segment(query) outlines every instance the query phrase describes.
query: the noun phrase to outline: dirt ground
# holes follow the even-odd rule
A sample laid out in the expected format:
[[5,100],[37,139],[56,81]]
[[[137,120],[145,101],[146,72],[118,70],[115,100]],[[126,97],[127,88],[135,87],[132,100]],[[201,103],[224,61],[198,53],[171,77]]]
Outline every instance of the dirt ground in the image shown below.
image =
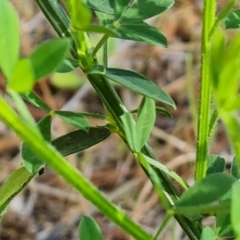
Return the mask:
[[[142,73],[161,87],[173,98],[177,106],[177,111],[170,110],[173,116],[171,119],[161,115],[158,116],[149,142],[159,160],[170,169],[175,171],[183,177],[189,184],[193,184],[197,118],[200,49],[201,19],[201,1],[187,0],[178,0],[172,8],[160,16],[153,19],[153,24],[165,33],[169,42],[169,48],[154,47],[150,45],[117,40],[112,41],[114,46],[109,59],[109,65],[121,68],[128,68]],[[128,236],[102,215],[60,177],[47,167],[43,175],[35,177],[22,193],[13,200],[1,222],[0,235],[0,240],[77,240],[77,227],[82,214],[91,215],[97,220],[104,234],[104,240],[129,240]],[[69,156],[68,160],[75,166],[90,180],[110,199],[119,206],[134,220],[150,233],[154,233],[164,217],[164,211],[158,199],[144,173],[138,165],[132,155],[118,136],[113,135],[101,143],[83,152]],[[91,87],[81,73],[77,72],[78,76],[81,81],[81,86],[77,88],[61,89],[53,85],[53,75],[35,85],[36,92],[54,109],[62,109],[74,111],[87,111],[97,113],[104,113],[104,109]],[[20,18],[22,41],[21,55],[25,56],[31,53],[34,47],[44,40],[56,36],[53,30],[39,10],[34,1],[30,0],[20,1],[12,0],[19,14]],[[0,122],[0,185],[4,182],[9,174],[21,165],[21,159],[19,153],[20,139]],[[219,122],[211,147],[211,153],[221,154],[229,162],[232,157],[224,130]],[[173,218],[168,225],[161,239],[187,239]],[[126,105],[130,109],[135,109],[140,101],[140,97],[127,90],[118,87],[118,92]],[[53,128],[53,135],[57,137],[73,129],[55,118]],[[42,111],[29,106],[34,117],[37,121],[46,114]],[[94,127],[105,123],[91,119],[90,124]],[[205,224],[211,224],[211,218]],[[0,87],[3,81],[0,76]]]

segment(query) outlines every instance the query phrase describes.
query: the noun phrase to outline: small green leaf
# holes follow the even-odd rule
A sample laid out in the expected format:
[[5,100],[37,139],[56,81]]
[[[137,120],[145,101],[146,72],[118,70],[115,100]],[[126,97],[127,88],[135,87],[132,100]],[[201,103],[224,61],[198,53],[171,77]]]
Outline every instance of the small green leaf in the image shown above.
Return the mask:
[[54,111],[54,114],[60,118],[64,121],[76,127],[77,128],[82,129],[86,131],[88,130],[89,126],[88,122],[84,116],[79,113],[67,111]]
[[84,130],[78,130],[74,131],[55,139],[52,141],[52,145],[64,156],[65,156],[81,151],[90,147],[102,141],[107,138],[110,134],[110,133],[109,129],[101,127],[97,127],[99,128],[89,128],[89,131],[87,132]]
[[48,112],[51,111],[51,108],[46,104],[32,91],[27,93],[21,94],[21,95],[23,99],[29,102],[36,107],[46,111]]
[[91,13],[87,6],[83,0],[70,0],[72,1],[67,1],[69,12],[70,12],[71,24],[73,28],[81,30],[85,29],[90,25],[91,19]]
[[110,35],[114,35],[118,36],[118,32],[114,29],[111,27],[96,25],[90,25],[89,27],[84,30],[87,32],[102,33],[104,33]]
[[155,0],[138,0],[129,8],[125,12],[122,16],[122,17],[127,19],[142,20],[150,18],[154,16],[163,12],[169,8],[174,4],[174,0],[161,0],[163,1]]
[[231,218],[229,213],[218,213],[216,214],[217,222],[217,227],[216,225],[217,232],[219,237],[224,238],[230,238],[234,237],[234,233],[231,224]]
[[162,90],[156,85],[154,83],[147,79],[143,76],[135,72],[123,69],[107,68],[105,76],[115,82],[121,85],[141,94],[145,96],[153,99],[166,104],[174,108],[175,108],[175,104],[169,95]]
[[[24,165],[29,172],[33,174],[37,173],[44,165],[43,161],[37,156],[35,154],[28,146],[25,142],[24,144],[23,142],[21,150],[21,154],[23,161]],[[48,115],[47,116],[40,120],[37,125],[43,136],[45,141],[50,142],[51,140],[51,117],[52,116]]]
[[240,193],[240,180],[239,180],[233,184],[232,191],[232,195],[231,212],[231,220],[233,229],[238,239],[240,238],[240,213],[239,215],[240,203],[239,199]]
[[[226,47],[225,41],[225,37],[221,31],[216,31],[214,37],[212,55],[212,65],[214,61],[218,61],[217,66],[213,66],[213,69],[211,69],[213,82],[215,99],[219,109],[226,111],[228,111],[229,107],[229,101],[231,102],[232,99],[237,93],[238,86],[239,82],[240,70],[238,67],[240,64],[240,45],[239,41],[240,33],[236,34],[229,42]],[[229,80],[229,75],[231,77]]]
[[181,196],[178,202],[176,202],[176,207],[181,207],[198,206],[203,205],[210,204],[218,200],[231,189],[232,184],[236,181],[236,179],[230,175],[223,173],[213,173],[208,175],[203,179],[202,180],[197,182],[186,192]]
[[240,9],[238,9],[236,10],[230,11],[227,15],[224,22],[225,22],[225,25],[226,29],[235,28],[239,28],[240,26]]
[[214,154],[209,156],[208,155],[207,162],[207,166],[208,164],[207,170],[207,174],[210,174],[218,172],[223,172],[225,168],[225,159],[220,157],[221,156],[215,155]]
[[105,13],[108,13],[113,14],[114,12],[113,8],[111,4],[112,2],[108,0],[87,0],[87,4],[90,9],[98,11]]
[[118,35],[114,37],[129,40],[144,42],[159,46],[166,47],[167,45],[167,40],[165,36],[158,28],[151,26],[146,23],[142,22],[137,22],[133,23],[122,23],[117,26],[116,30],[118,34]]
[[114,6],[114,16],[115,20],[118,20],[124,13],[128,8],[130,6],[128,6],[130,2],[130,0],[115,0],[114,2],[113,0]]
[[0,220],[6,208],[9,204],[12,199],[23,189],[32,178],[35,175],[31,175],[24,167],[21,167],[10,174],[8,178],[0,189]]
[[138,110],[138,116],[136,124],[136,129],[138,141],[137,143],[141,145],[138,146],[138,149],[141,149],[148,139],[154,126],[155,121],[156,117],[155,105],[154,100],[144,97],[142,102]]
[[162,186],[162,182],[154,168],[151,166],[146,158],[146,157],[142,152],[138,152],[137,154],[136,152],[136,157],[139,162],[150,180],[153,184],[154,188],[156,192],[160,198],[161,199],[161,203],[165,209],[169,209],[169,202],[166,197],[164,187]]
[[[102,12],[95,12],[99,21],[99,23],[107,28],[110,28],[115,31],[112,26],[112,25],[114,21],[114,15]],[[116,35],[117,37],[117,34]]]
[[[224,50],[226,47],[226,34],[221,28],[217,28],[214,32],[214,33],[211,40],[211,66],[210,70],[212,83],[214,88],[216,89],[218,87],[219,79],[221,72],[224,67],[224,58],[222,57],[224,54]],[[219,64],[214,64],[217,62]]]
[[53,73],[53,74],[50,80],[51,84],[57,88],[62,89],[77,89],[80,87],[81,87],[85,80],[86,79],[82,76],[76,71],[73,71],[69,72],[61,73],[57,72]]
[[20,93],[29,92],[33,87],[35,81],[35,77],[31,63],[31,62],[27,57],[26,59],[22,59],[18,61],[13,70],[12,75],[8,84],[8,87]]
[[202,232],[200,240],[216,240],[217,238],[217,237],[214,231],[211,227],[205,227]]
[[17,63],[19,55],[20,41],[20,37],[18,19],[17,15],[10,1],[6,0],[1,0],[0,3],[0,68],[4,74],[7,78],[8,79],[10,79],[15,65]]
[[226,101],[224,105],[224,109],[227,111],[239,110],[240,108],[240,94],[235,94],[231,96],[230,95],[228,99],[226,99]]
[[186,190],[189,188],[188,186],[180,176],[173,171],[169,170],[166,166],[155,160],[146,156],[143,154],[142,153],[142,157],[144,157],[146,161],[147,161],[149,165],[154,166],[154,167],[159,169],[163,172],[168,175],[172,178],[177,182]]
[[79,67],[79,62],[76,60],[71,58],[68,58],[64,59],[62,63],[57,67],[56,72],[60,73],[64,73],[69,72],[73,70],[78,67]]
[[238,179],[240,178],[240,169],[238,163],[238,161],[235,155],[232,161],[231,168],[230,170],[231,174],[231,175]]
[[79,226],[79,240],[103,240],[103,236],[101,230],[95,220],[91,217],[85,216],[83,215],[81,218],[81,220]]
[[[220,212],[216,213],[216,231],[219,237],[225,238],[230,237],[234,237],[234,233],[231,224],[230,209],[231,205],[232,189],[228,189],[230,190],[220,199],[220,205],[225,204],[223,205],[229,206],[229,211],[227,212]],[[233,183],[232,187],[234,185]]]
[[[240,36],[240,33],[237,33],[231,40],[228,45],[225,49],[224,54],[224,66],[221,72],[219,79],[219,83],[217,91],[217,95],[218,94],[220,99],[224,99],[225,100],[237,92],[238,85],[239,83],[240,69],[237,68],[240,64],[240,44],[239,40]],[[229,81],[229,76],[231,76],[230,80]]]
[[35,79],[38,80],[48,75],[58,68],[63,61],[65,59],[69,49],[70,45],[70,40],[66,38],[62,38],[60,39],[48,40],[37,47],[30,57],[34,71],[35,75]]
[[172,118],[172,114],[167,110],[165,108],[159,107],[156,106],[156,113],[158,114],[162,114],[168,117],[168,118]]
[[124,114],[119,117],[121,118],[123,125],[124,131],[126,136],[126,140],[128,144],[130,149],[134,152],[138,152],[141,150],[138,137],[137,136],[136,128],[136,124],[133,118],[133,117],[130,112],[125,112]]

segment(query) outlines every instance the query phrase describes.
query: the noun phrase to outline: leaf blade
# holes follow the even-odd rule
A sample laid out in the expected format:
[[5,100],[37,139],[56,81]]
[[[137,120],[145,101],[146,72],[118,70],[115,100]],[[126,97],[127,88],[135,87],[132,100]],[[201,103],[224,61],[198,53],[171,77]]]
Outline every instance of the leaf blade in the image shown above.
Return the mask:
[[231,166],[231,167],[230,171],[231,175],[238,179],[240,178],[240,171],[238,163],[240,161],[238,161],[236,156],[235,155],[232,161]]
[[217,238],[216,234],[215,233],[211,227],[205,227],[202,232],[200,240],[216,240]]
[[10,1],[6,0],[1,0],[0,3],[0,67],[7,78],[8,79],[12,78],[11,77],[12,73],[14,67],[17,62],[19,56],[20,42],[20,36],[19,31],[18,18],[16,13]]
[[76,29],[81,29],[81,30],[85,29],[90,25],[91,19],[91,13],[87,6],[83,0],[70,0],[72,1],[67,1],[68,7],[70,13],[71,23],[72,27]]
[[131,8],[130,8],[123,14],[123,18],[129,19],[133,19],[142,20],[150,18],[161,13],[165,11],[169,8],[174,4],[174,0],[165,0],[161,1],[155,0],[139,0],[133,4]]
[[0,189],[0,220],[3,213],[4,211],[11,201],[24,187],[32,178],[34,176],[32,175],[27,171],[25,167],[21,167],[10,174],[8,178]]
[[76,127],[77,128],[82,129],[86,131],[88,130],[89,126],[88,122],[84,116],[79,113],[67,111],[54,111],[54,114],[58,117],[62,119],[64,121]]
[[225,168],[225,159],[220,157],[220,156],[214,154],[209,156],[208,155],[207,162],[207,174],[209,174],[219,172],[223,172]]
[[26,59],[22,59],[17,62],[13,70],[12,75],[8,84],[8,87],[20,93],[23,93],[31,91],[33,87],[35,81],[35,77],[31,64],[30,60],[27,57]]
[[114,1],[114,16],[115,20],[117,20],[121,17],[128,7],[128,5],[130,2],[130,0],[116,0],[118,1]]
[[106,71],[105,76],[111,80],[132,90],[141,94],[145,96],[153,99],[166,104],[174,108],[175,108],[175,104],[169,95],[162,90],[156,85],[152,82],[147,79],[143,76],[135,72],[127,70],[121,69],[111,68],[107,68]]
[[69,49],[70,45],[70,40],[66,38],[60,38],[62,39],[57,39],[49,40],[43,43],[37,47],[31,55],[30,58],[34,70],[35,76],[35,80],[38,80],[48,75],[58,68],[63,61],[65,59]]
[[222,238],[229,237],[234,237],[234,233],[232,228],[231,221],[230,212],[231,205],[232,189],[231,189],[219,200],[220,204],[224,204],[229,206],[228,209],[229,211],[227,212],[222,212],[216,213],[216,231],[219,237],[224,237]]
[[144,145],[148,139],[154,126],[156,115],[155,105],[154,100],[145,97],[142,102],[139,108],[138,112],[138,116],[136,124],[136,130],[138,138],[138,143],[140,144],[138,148],[141,149]]
[[119,117],[121,118],[123,125],[124,131],[126,136],[126,140],[128,144],[130,149],[134,152],[139,152],[140,150],[140,146],[139,141],[137,135],[136,128],[136,124],[130,112],[125,112],[124,114]]
[[150,44],[157,45],[162,47],[166,47],[167,45],[167,40],[164,34],[158,29],[143,22],[136,22],[134,23],[124,23],[119,25],[116,29],[117,33],[119,34],[115,36],[115,37],[123,39],[136,41],[145,42]]
[[105,13],[113,14],[114,12],[113,7],[111,3],[111,1],[107,0],[88,0],[87,3],[87,4],[89,8],[94,10],[97,11]]
[[78,231],[79,233],[79,239],[82,240],[82,239],[87,240],[93,240],[91,239],[98,240],[103,240],[103,236],[101,230],[95,220],[91,217],[90,217],[83,215],[80,222]]
[[229,29],[234,28],[232,29],[239,28],[240,26],[240,9],[235,9],[237,10],[230,11],[227,15],[224,21],[226,29]]
[[[180,207],[197,206],[209,204],[213,203],[215,201],[219,200],[222,196],[228,192],[232,185],[236,180],[235,178],[227,174],[223,173],[213,173],[208,175],[202,180],[197,182],[186,192],[181,196],[178,202],[176,202],[176,207]],[[220,188],[216,186],[221,186],[221,188]]]
[[74,131],[55,139],[52,141],[52,145],[64,156],[65,156],[81,151],[90,147],[102,141],[108,137],[111,133],[110,133],[109,129],[101,127],[95,128],[91,127],[88,132],[87,132],[83,130],[78,130]]
[[27,101],[36,107],[46,111],[48,112],[51,111],[51,108],[39,98],[35,92],[31,91],[30,92],[22,94],[20,95],[24,98],[23,99]]

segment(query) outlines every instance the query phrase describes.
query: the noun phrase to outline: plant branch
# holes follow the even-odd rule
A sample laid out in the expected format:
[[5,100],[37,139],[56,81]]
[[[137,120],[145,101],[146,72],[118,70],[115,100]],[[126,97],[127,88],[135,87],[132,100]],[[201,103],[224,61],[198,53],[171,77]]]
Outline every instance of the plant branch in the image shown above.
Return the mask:
[[109,37],[109,34],[104,34],[97,44],[93,51],[92,56],[94,57],[102,46],[104,45]]
[[157,240],[162,232],[165,228],[171,217],[171,215],[167,214],[166,215],[163,220],[156,233],[154,236],[153,240]]

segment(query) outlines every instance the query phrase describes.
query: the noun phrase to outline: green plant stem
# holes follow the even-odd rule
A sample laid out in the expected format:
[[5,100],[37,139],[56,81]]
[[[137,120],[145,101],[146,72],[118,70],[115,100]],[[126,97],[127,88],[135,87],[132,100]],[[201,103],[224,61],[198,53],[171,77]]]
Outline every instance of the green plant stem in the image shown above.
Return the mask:
[[[69,19],[63,8],[59,3],[59,0],[36,0],[36,2],[41,10],[47,18],[48,20],[54,28],[60,37],[68,37],[73,38],[69,30]],[[77,47],[76,43],[72,42],[72,47],[71,54],[72,54],[74,58],[78,59],[79,58],[77,52]]]
[[100,40],[97,44],[93,51],[92,56],[94,57],[102,46],[104,45],[109,37],[109,34],[104,34]]
[[16,91],[9,89],[8,88],[8,93],[11,97],[15,104],[17,110],[24,121],[28,123],[28,125],[32,127],[32,129],[33,129],[40,134],[39,130],[36,125],[32,115],[31,115],[24,102],[20,95]]
[[1,96],[0,98],[0,119],[2,119],[5,124],[15,131],[18,135],[34,152],[60,175],[71,185],[77,189],[80,193],[94,205],[105,215],[136,239],[143,240],[151,240],[152,236],[146,232],[139,226],[135,223],[126,215],[110,201],[100,193],[98,189],[95,187],[60,155],[51,145],[44,141],[44,139],[39,135],[21,119],[18,116],[11,108]]
[[163,220],[161,225],[159,227],[155,235],[154,236],[153,240],[157,240],[162,232],[165,228],[168,222],[171,218],[171,215],[167,214],[166,215]]
[[202,32],[202,38],[201,42],[202,46],[201,53],[201,67],[200,94],[200,98],[198,120],[198,129],[197,144],[196,163],[195,180],[198,181],[205,177],[206,173],[207,165],[208,145],[209,135],[210,108],[211,96],[210,70],[210,44],[209,35],[214,23],[215,18],[216,0],[204,0],[203,15],[202,19],[203,23]]

